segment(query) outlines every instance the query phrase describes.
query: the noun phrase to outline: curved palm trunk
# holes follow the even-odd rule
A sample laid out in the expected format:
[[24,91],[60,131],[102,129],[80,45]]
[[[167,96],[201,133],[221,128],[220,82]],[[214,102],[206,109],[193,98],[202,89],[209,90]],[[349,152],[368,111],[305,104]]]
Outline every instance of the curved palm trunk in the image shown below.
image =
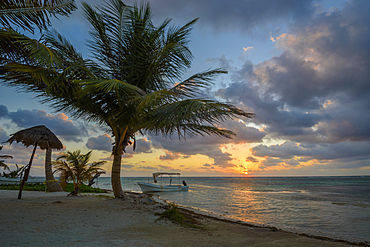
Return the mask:
[[121,184],[121,178],[120,174],[121,170],[121,162],[122,150],[122,146],[118,145],[116,145],[116,146],[113,153],[114,157],[112,166],[111,177],[111,182],[114,195],[116,198],[123,197],[123,192]]
[[59,183],[55,179],[53,175],[51,163],[52,148],[48,148],[46,151],[45,162],[45,172],[46,182],[47,188],[49,192],[58,192],[63,191],[63,190]]

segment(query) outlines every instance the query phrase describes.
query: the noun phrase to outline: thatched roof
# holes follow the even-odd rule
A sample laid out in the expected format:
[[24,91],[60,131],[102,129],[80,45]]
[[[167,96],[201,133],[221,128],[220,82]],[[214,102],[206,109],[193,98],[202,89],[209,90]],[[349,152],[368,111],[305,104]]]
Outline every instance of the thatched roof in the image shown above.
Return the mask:
[[5,142],[9,142],[11,145],[13,141],[20,142],[27,147],[29,146],[33,146],[36,142],[37,140],[37,146],[38,146],[42,149],[52,148],[53,149],[58,149],[58,150],[63,148],[63,145],[53,132],[51,132],[46,126],[40,125],[42,126],[37,126],[16,132],[15,134],[11,134],[11,138],[10,138]]
[[0,155],[0,158],[3,159],[12,159],[13,157],[9,155]]

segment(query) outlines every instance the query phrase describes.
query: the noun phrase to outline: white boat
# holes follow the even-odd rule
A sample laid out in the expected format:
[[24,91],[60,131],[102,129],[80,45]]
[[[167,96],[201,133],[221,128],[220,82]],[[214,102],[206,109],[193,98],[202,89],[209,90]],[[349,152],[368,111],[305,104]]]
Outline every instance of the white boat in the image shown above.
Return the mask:
[[[0,176],[0,184],[20,184],[22,181],[22,179],[18,177],[14,178],[11,178]],[[28,177],[28,181],[27,179],[26,183],[43,183],[45,180],[45,178],[41,177]]]
[[[179,176],[182,174],[178,173],[170,173],[156,172],[158,173],[153,173],[153,177],[154,183],[137,182],[143,192],[162,192],[183,191],[188,191],[189,186],[184,182],[186,181],[182,181],[182,185],[180,184],[176,185],[172,184],[172,176]],[[157,184],[157,179],[158,177],[162,177],[164,175],[169,176],[169,184],[165,185],[163,184],[161,185]]]

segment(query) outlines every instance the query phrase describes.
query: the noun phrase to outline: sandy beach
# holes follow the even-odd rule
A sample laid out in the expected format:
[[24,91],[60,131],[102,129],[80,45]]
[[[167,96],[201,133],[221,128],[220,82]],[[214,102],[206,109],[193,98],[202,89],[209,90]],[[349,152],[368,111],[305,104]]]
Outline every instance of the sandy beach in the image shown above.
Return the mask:
[[158,203],[148,195],[128,193],[124,199],[115,199],[106,197],[91,195],[79,197],[69,197],[66,192],[51,193],[24,191],[21,201],[17,199],[18,191],[12,191],[0,190],[0,221],[1,246],[298,246],[302,247],[307,246],[352,246],[351,244],[302,236],[297,234],[267,228],[244,225],[195,214],[192,216],[201,223],[204,229],[186,228],[166,220],[156,220],[159,216],[154,214],[165,211],[165,205]]

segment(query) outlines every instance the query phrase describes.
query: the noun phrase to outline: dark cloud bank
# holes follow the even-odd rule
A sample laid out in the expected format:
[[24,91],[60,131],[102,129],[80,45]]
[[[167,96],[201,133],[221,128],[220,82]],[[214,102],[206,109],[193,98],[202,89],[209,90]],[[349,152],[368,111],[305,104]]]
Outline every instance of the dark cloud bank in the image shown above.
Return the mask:
[[6,106],[0,104],[0,118],[11,120],[11,123],[16,125],[19,129],[23,129],[33,127],[39,125],[44,125],[50,129],[51,131],[66,141],[82,142],[82,137],[87,136],[87,129],[82,125],[77,125],[70,120],[69,121],[67,116],[61,113],[54,115],[48,114],[42,110],[25,110],[19,109],[14,112],[9,112]]
[[[349,1],[342,10],[334,10],[329,13],[323,13],[318,15],[306,25],[298,25],[291,28],[287,34],[276,41],[278,46],[282,51],[281,55],[254,66],[249,60],[241,69],[232,68],[232,82],[228,87],[217,92],[217,96],[238,103],[242,103],[246,109],[255,112],[257,116],[254,122],[259,125],[264,126],[268,138],[279,140],[287,140],[285,144],[269,146],[261,145],[253,148],[253,155],[260,157],[270,157],[270,163],[267,158],[262,165],[267,166],[276,165],[276,160],[289,163],[291,167],[306,161],[313,160],[320,162],[325,160],[331,168],[355,168],[369,166],[370,155],[367,151],[370,145],[370,42],[370,16],[366,13],[370,12],[370,1]],[[297,157],[306,157],[300,161]]]
[[155,16],[167,16],[173,18],[177,18],[188,21],[194,18],[200,18],[198,25],[204,28],[211,29],[216,32],[231,31],[239,30],[243,32],[258,33],[264,30],[272,24],[276,27],[277,23],[293,23],[306,21],[313,15],[316,9],[313,4],[313,0],[304,0],[300,1],[292,0],[268,0],[264,1],[244,0],[245,1],[235,0],[228,1],[220,0],[205,0],[199,1],[195,0],[181,1],[161,0],[151,1],[151,3]]

